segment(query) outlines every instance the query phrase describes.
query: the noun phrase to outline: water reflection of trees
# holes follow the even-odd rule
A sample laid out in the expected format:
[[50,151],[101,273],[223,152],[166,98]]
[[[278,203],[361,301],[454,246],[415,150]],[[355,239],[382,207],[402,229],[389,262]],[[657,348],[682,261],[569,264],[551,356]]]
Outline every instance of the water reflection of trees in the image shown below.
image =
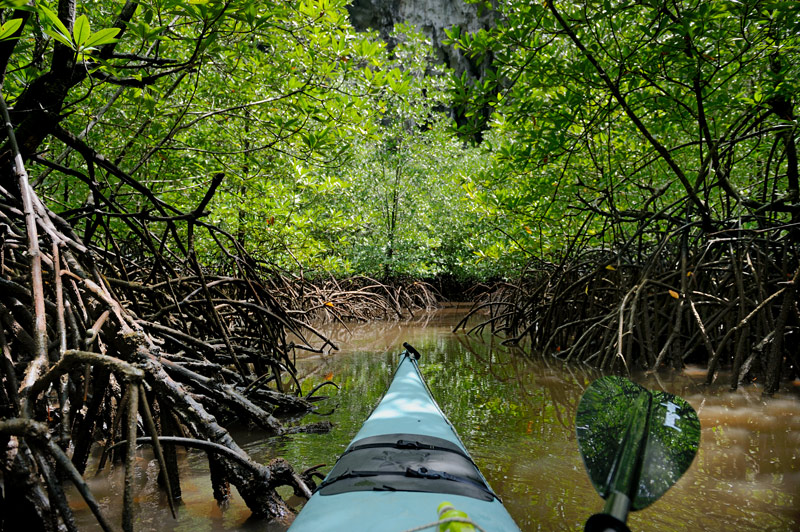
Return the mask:
[[[455,338],[460,346],[475,359],[474,370],[479,373],[484,372],[492,376],[495,381],[513,385],[516,395],[514,399],[524,404],[531,410],[538,410],[542,417],[551,417],[566,430],[570,439],[574,438],[574,421],[578,403],[588,383],[600,376],[596,370],[587,366],[568,365],[557,359],[544,357],[533,360],[520,348],[505,345],[494,335],[477,336],[473,335],[456,335]],[[552,417],[547,411],[548,405],[552,410]]]
[[[312,357],[308,364],[324,364],[312,381],[317,382],[331,371],[335,381],[351,390],[337,397],[336,429],[330,435],[292,436],[301,441],[305,456],[291,459],[305,466],[328,461],[349,441],[384,390],[405,340],[423,352],[422,367],[437,400],[453,422],[494,489],[504,494],[504,500],[523,529],[549,528],[573,529],[579,520],[600,509],[602,501],[594,495],[581,466],[574,438],[573,421],[581,394],[601,374],[581,364],[566,363],[552,356],[519,356],[519,351],[503,345],[497,337],[451,334],[457,311],[446,310],[444,314],[421,315],[414,321],[348,325],[350,330],[341,332],[338,341],[345,356]],[[703,443],[698,457],[685,477],[650,510],[632,517],[632,528],[653,530],[750,529],[765,523],[781,530],[796,529],[799,521],[800,480],[796,451],[800,444],[800,407],[795,399],[774,399],[765,406],[759,390],[741,386],[736,394],[729,394],[726,388],[699,386],[702,376],[682,374],[668,375],[634,375],[633,380],[649,389],[663,390],[686,398],[699,413],[703,423]]]

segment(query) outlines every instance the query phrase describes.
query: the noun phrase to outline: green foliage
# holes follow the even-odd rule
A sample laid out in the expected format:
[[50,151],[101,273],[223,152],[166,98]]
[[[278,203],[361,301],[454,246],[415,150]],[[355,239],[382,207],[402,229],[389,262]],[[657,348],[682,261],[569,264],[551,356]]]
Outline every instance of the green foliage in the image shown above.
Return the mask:
[[42,5],[38,7],[40,12],[44,17],[44,19],[50,24],[42,29],[44,32],[69,48],[73,48],[74,44],[69,30],[53,11]]
[[336,217],[330,218],[336,225],[330,228],[319,227],[328,243],[327,248],[336,250],[346,258],[347,274],[381,275],[385,277],[429,277],[446,274],[461,278],[483,278],[501,273],[499,263],[484,263],[477,252],[485,243],[482,213],[474,209],[474,201],[465,194],[464,185],[487,165],[481,150],[465,146],[451,134],[449,120],[443,112],[450,104],[447,94],[448,72],[435,60],[429,43],[413,27],[399,26],[394,36],[398,43],[369,78],[372,82],[371,100],[378,112],[373,115],[375,134],[354,142],[351,160],[344,167],[334,170],[342,188],[327,203],[338,212],[349,213],[345,221]]
[[[265,264],[304,274],[482,278],[513,275],[533,256],[560,254],[583,229],[582,248],[610,244],[629,231],[620,225],[660,216],[666,220],[697,219],[716,230],[740,216],[753,225],[760,214],[788,222],[798,191],[790,150],[796,136],[795,101],[798,90],[798,7],[793,3],[764,1],[696,3],[586,1],[571,4],[501,1],[497,28],[469,34],[454,27],[447,37],[476,63],[491,63],[480,82],[445,70],[415,27],[397,26],[391,48],[372,34],[357,34],[349,24],[344,0],[312,0],[272,3],[153,0],[141,4],[120,31],[117,2],[78,2],[74,21],[61,20],[54,6],[27,7],[30,18],[9,17],[0,29],[0,40],[17,36],[3,88],[13,105],[56,64],[71,57],[82,76],[60,110],[61,126],[81,138],[139,184],[89,164],[51,137],[41,146],[45,157],[71,169],[71,173],[33,166],[31,176],[55,207],[93,236],[93,227],[106,226],[131,249],[140,250],[143,234],[159,235],[170,229],[165,218],[190,212],[203,200],[214,173],[226,175],[207,208],[208,220],[226,233],[196,232],[196,248],[209,267],[221,266],[231,249],[241,246]],[[485,127],[480,147],[462,141]],[[163,203],[157,212],[142,213],[154,199]],[[450,113],[460,114],[454,135]],[[180,258],[186,250],[168,249]]]
[[[433,60],[431,47],[415,29],[403,26],[396,35],[399,43],[390,51],[367,35],[354,43],[346,54],[340,47],[346,39],[324,40],[328,44],[335,43],[336,57],[348,57],[334,82],[343,96],[317,94],[316,103],[326,98],[324,110],[316,110],[309,120],[301,120],[303,109],[295,104],[271,120],[281,131],[273,136],[290,136],[292,128],[305,127],[302,133],[266,161],[247,154],[246,169],[235,182],[229,178],[225,193],[216,200],[213,220],[239,236],[253,254],[290,271],[302,270],[308,275],[351,275],[428,277],[444,273],[463,278],[481,278],[511,271],[478,255],[485,242],[493,240],[463,185],[487,165],[481,150],[464,146],[451,133],[446,115],[449,74]],[[245,147],[249,139],[263,136],[251,118],[238,131],[246,136],[237,143]],[[354,60],[356,52],[375,55]],[[347,66],[354,61],[362,65],[357,68]]]
[[[227,177],[208,206],[209,220],[226,231],[225,248],[242,245],[273,265],[299,267],[291,258],[295,251],[302,260],[325,253],[312,238],[325,191],[336,183],[322,171],[345,163],[352,138],[370,135],[370,120],[363,120],[368,111],[369,79],[383,45],[368,35],[356,35],[347,21],[343,1],[310,1],[293,3],[211,2],[188,3],[165,0],[142,3],[121,34],[117,28],[91,29],[112,22],[119,6],[110,2],[78,3],[78,15],[69,28],[50,7],[38,5],[40,26],[31,22],[15,51],[6,88],[12,101],[46,71],[46,63],[30,59],[34,54],[54,54],[54,42],[74,52],[90,75],[75,91],[74,102],[63,110],[62,127],[85,136],[87,142],[140,185],[140,193],[117,193],[127,183],[118,174],[96,171],[53,141],[50,149],[85,179],[34,167],[32,175],[67,214],[96,206],[106,211],[113,195],[111,211],[141,212],[154,198],[164,206],[161,219],[169,213],[192,211],[205,195],[212,175],[223,171]],[[112,215],[106,221],[116,238],[137,250],[142,232],[158,234],[167,229],[165,222]],[[208,232],[197,234],[197,248],[209,265],[215,265],[220,247]],[[110,57],[96,51],[115,42],[115,55]],[[3,31],[9,33],[14,29],[9,21]],[[150,201],[140,194],[149,189]]]
[[[641,3],[587,0],[573,3],[507,1],[500,4],[497,29],[472,35],[451,30],[449,40],[471,58],[491,57],[493,69],[482,83],[470,85],[464,76],[453,83],[453,98],[473,118],[486,106],[494,110],[490,123],[496,135],[491,146],[497,165],[480,180],[486,192],[479,198],[490,209],[497,209],[518,219],[514,236],[524,238],[523,228],[542,226],[543,237],[535,252],[552,252],[551,240],[564,244],[563,233],[575,235],[581,227],[610,241],[616,239],[617,224],[673,215],[700,219],[708,232],[744,215],[746,222],[767,211],[770,218],[788,220],[792,217],[768,206],[796,197],[797,162],[792,153],[797,129],[794,108],[798,92],[798,3],[768,1],[667,3],[657,0]],[[481,123],[477,118],[459,127],[459,133],[468,137]]]

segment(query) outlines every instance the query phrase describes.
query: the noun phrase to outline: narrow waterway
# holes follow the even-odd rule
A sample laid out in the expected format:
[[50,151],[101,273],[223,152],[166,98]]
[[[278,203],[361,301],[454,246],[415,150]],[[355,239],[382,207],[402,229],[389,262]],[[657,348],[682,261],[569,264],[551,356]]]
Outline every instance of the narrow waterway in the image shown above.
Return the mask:
[[[325,462],[330,468],[386,389],[403,342],[409,342],[422,352],[421,369],[440,406],[450,418],[476,462],[522,530],[582,530],[585,519],[602,509],[602,500],[593,489],[583,467],[575,438],[574,415],[582,392],[597,374],[586,368],[565,365],[552,358],[532,360],[506,349],[490,337],[476,338],[450,332],[466,308],[446,308],[409,321],[332,327],[326,330],[341,348],[332,354],[308,356],[296,361],[305,391],[329,379],[341,386],[338,391],[327,385],[318,392],[331,397],[319,405],[319,414],[308,415],[298,423],[330,419],[336,427],[328,434],[302,434],[266,439],[256,431],[237,430],[234,437],[255,459],[264,462],[283,455],[299,470]],[[670,377],[640,376],[633,379],[650,389],[662,389],[686,398],[698,412],[702,423],[702,445],[692,467],[676,485],[652,506],[629,516],[630,530],[661,531],[800,530],[800,394],[791,384],[772,400],[764,401],[755,385],[732,393],[722,387],[702,387],[703,372],[690,370]],[[193,451],[182,453],[182,502],[177,521],[172,518],[156,485],[157,466],[146,449],[139,451],[137,530],[204,532],[283,529],[247,519],[249,512],[236,492],[228,508],[221,510],[212,499],[205,454]],[[122,471],[111,471],[92,478],[91,484],[107,512],[119,523]],[[76,500],[82,530],[98,529]],[[393,530],[388,515],[386,532]]]

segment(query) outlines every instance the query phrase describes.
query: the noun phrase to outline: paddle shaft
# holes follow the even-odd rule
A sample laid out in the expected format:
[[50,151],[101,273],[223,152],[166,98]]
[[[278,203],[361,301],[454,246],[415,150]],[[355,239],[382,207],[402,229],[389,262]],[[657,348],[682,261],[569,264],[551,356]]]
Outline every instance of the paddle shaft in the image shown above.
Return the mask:
[[594,514],[587,520],[584,530],[588,532],[631,532],[625,523],[629,512],[644,509],[662,496],[690,468],[700,443],[701,424],[696,412],[684,399],[662,391],[650,391],[620,376],[605,376],[594,381],[583,393],[576,415],[576,428],[579,448],[593,485],[606,502],[603,513]]
[[642,459],[645,450],[653,396],[649,393],[642,393],[637,397],[631,412],[631,417],[608,478],[608,496],[604,512],[625,523],[632,499],[637,489],[640,478],[642,465]]

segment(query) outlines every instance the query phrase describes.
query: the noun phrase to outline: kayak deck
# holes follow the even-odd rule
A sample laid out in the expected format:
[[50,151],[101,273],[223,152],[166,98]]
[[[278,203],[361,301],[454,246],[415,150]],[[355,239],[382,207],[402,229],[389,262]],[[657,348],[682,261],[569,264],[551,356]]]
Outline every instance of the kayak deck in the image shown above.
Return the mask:
[[306,504],[290,528],[290,532],[341,530],[352,531],[393,531],[400,532],[434,522],[438,519],[437,508],[441,502],[450,502],[456,509],[467,513],[470,519],[484,529],[499,532],[519,532],[518,528],[498,498],[489,487],[452,426],[431,395],[420,373],[412,348],[406,346],[408,350],[404,352],[389,389],[310,500]]
[[419,491],[449,494],[457,494],[490,501],[497,497],[488,487],[471,458],[449,440],[410,434],[390,434],[360,439],[345,452],[319,488],[319,493],[324,496],[353,491]]

